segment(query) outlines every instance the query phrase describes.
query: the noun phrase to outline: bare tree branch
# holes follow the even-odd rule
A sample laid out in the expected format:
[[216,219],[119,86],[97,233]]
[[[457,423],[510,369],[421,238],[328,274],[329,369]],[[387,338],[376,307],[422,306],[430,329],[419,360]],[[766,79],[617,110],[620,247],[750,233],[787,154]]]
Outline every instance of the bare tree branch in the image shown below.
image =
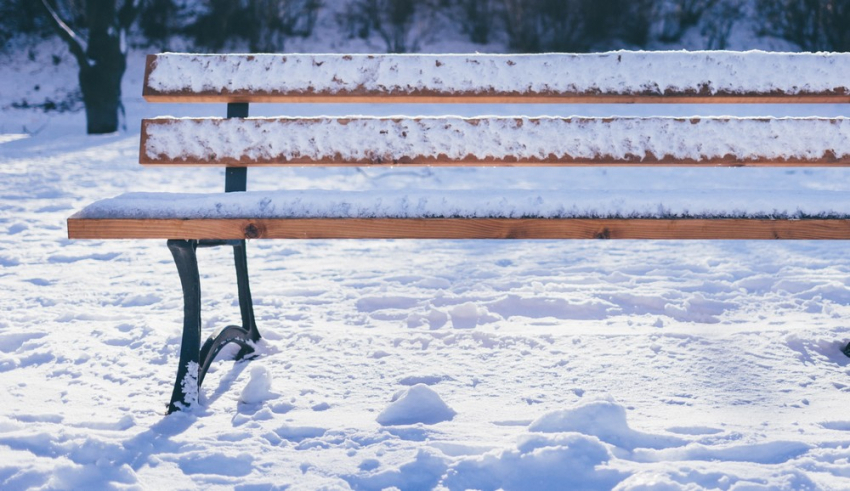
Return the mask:
[[42,0],[42,4],[47,11],[51,20],[59,35],[66,43],[69,47],[69,49],[81,66],[89,66],[89,61],[86,52],[86,43],[64,22],[51,4],[46,0]]

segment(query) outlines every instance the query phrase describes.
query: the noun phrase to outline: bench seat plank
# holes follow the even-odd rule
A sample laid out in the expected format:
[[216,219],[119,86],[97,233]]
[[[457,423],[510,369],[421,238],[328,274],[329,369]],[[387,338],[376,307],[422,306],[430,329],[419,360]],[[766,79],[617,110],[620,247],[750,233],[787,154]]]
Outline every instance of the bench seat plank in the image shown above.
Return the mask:
[[[736,189],[703,191],[572,191],[477,190],[473,191],[290,191],[195,194],[167,193],[131,193],[93,203],[69,219],[69,238],[207,238],[211,239],[276,238],[592,238],[599,236],[607,238],[850,238],[850,197],[844,192],[788,190],[761,192]],[[788,202],[797,208],[787,210]]]
[[445,219],[432,218],[412,219],[241,219],[82,219],[71,217],[68,221],[69,237],[77,239],[385,239],[694,239],[702,240],[725,239],[768,240],[850,240],[850,220],[833,220],[811,219],[804,220],[734,219]]
[[383,190],[355,191],[320,190],[256,191],[233,193],[129,193],[92,203],[76,214],[76,218],[171,219],[289,218],[647,218],[766,218],[771,219],[850,218],[850,194],[841,190],[831,191],[819,189],[694,189],[653,190],[623,189],[603,191],[574,189],[558,190],[486,189],[464,190]]
[[416,165],[491,165],[496,166],[541,165],[788,166],[850,166],[850,119],[846,118],[619,117],[605,118],[573,117],[480,117],[474,118],[446,117],[392,118],[364,117],[320,117],[316,118],[199,118],[158,118],[143,121],[140,162],[145,165],[198,165],[221,166],[289,165],[354,166],[409,164]]
[[349,55],[291,54],[239,55],[162,54],[148,56],[143,94],[149,102],[365,102],[392,103],[405,102],[438,103],[631,103],[780,103],[850,103],[850,53],[828,53],[712,52],[616,52],[580,54],[482,55],[425,54]]

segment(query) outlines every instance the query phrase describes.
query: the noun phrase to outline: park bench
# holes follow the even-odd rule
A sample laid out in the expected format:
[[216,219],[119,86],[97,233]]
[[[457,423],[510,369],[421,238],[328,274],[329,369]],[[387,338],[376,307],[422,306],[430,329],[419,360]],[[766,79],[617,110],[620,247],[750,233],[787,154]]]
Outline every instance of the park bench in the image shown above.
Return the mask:
[[[94,203],[68,219],[68,236],[73,239],[165,239],[176,261],[184,296],[184,321],[180,359],[169,412],[194,404],[208,367],[224,345],[235,342],[241,347],[237,359],[250,353],[260,337],[254,318],[246,261],[245,239],[850,239],[850,209],[840,203],[833,211],[809,210],[790,201],[786,210],[727,210],[723,204],[613,211],[576,202],[570,190],[539,192],[508,189],[494,197],[475,192],[420,190],[359,193],[306,191],[246,192],[247,167],[277,166],[528,166],[608,166],[757,166],[842,167],[850,166],[850,120],[842,118],[626,117],[370,117],[248,118],[249,103],[561,104],[565,103],[768,104],[850,104],[850,54],[803,54],[708,52],[614,52],[583,55],[219,55],[165,54],[148,56],[143,93],[148,102],[227,103],[227,118],[155,118],[142,121],[140,163],[146,166],[216,166],[225,168],[225,192],[210,194],[131,193]],[[201,300],[196,248],[227,245],[234,248],[242,326],[226,326],[201,345]]]

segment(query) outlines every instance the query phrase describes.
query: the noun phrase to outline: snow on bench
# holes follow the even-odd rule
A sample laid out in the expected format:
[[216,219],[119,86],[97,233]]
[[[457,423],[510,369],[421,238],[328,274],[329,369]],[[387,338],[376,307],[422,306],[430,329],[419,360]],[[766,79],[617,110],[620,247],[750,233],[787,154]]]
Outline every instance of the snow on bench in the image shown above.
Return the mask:
[[129,193],[89,205],[76,216],[82,219],[252,219],[343,218],[364,219],[397,218],[414,219],[437,218],[535,218],[556,219],[579,218],[622,218],[673,219],[696,218],[809,219],[850,218],[850,194],[838,191],[810,190],[806,192],[766,190],[754,188],[743,190],[708,190],[651,191],[637,189],[603,193],[587,190],[558,191],[550,190],[510,190],[484,189],[453,191],[431,190],[334,191],[322,190],[195,194],[163,193]]
[[[691,188],[650,190],[643,179],[633,189],[587,190],[578,185],[561,188],[464,190],[428,189],[352,191],[310,190],[246,191],[248,166],[526,166],[529,174],[547,166],[796,166],[845,167],[850,165],[850,123],[847,118],[619,117],[418,117],[248,118],[249,102],[489,103],[850,103],[850,54],[795,54],[752,52],[619,52],[584,55],[221,55],[165,54],[148,57],[143,94],[151,102],[227,102],[228,118],[159,118],[142,121],[140,163],[151,166],[226,166],[225,193],[196,194],[137,192],[95,202],[68,219],[69,238],[165,238],[176,262],[184,292],[184,327],[180,359],[169,412],[195,404],[207,369],[222,347],[233,341],[241,346],[238,358],[250,353],[260,336],[255,323],[248,281],[245,239],[411,238],[628,239],[850,239],[850,196],[821,189],[771,189],[762,182],[736,183],[735,189],[695,190]],[[196,247],[233,245],[243,325],[226,327],[200,347],[201,302]]]
[[358,116],[345,118],[311,118],[187,119],[161,118],[144,121],[140,162],[145,165],[169,164],[240,165],[275,164],[363,166],[381,164],[451,165],[590,164],[613,165],[803,165],[850,165],[850,118],[744,118],[720,117],[703,118],[635,117],[596,118],[460,117],[381,118]]
[[463,98],[467,102],[660,102],[664,103],[699,102],[709,95],[714,103],[735,102],[750,98],[762,102],[850,102],[850,53],[791,53],[706,51],[688,52],[617,52],[594,54],[487,55],[476,54],[340,55],[285,54],[253,55],[208,55],[168,53],[149,57],[144,95],[152,103],[191,99],[198,102],[376,102],[453,102]]

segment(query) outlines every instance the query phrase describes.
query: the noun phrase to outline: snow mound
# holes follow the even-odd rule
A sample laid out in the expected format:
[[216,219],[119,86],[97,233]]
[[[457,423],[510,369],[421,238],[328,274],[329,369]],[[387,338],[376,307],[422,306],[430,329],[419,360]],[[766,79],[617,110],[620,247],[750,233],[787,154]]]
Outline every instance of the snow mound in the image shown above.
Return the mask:
[[262,366],[254,366],[251,371],[251,378],[242,391],[240,398],[240,402],[247,404],[256,404],[277,397],[271,390],[272,377],[266,367]]
[[618,484],[612,491],[696,491],[724,489],[745,490],[786,490],[823,489],[804,473],[796,470],[777,468],[757,477],[730,473],[723,474],[710,472],[703,472],[686,466],[679,468],[670,467],[657,470],[638,472]]
[[467,302],[456,306],[451,309],[450,316],[453,327],[457,329],[468,329],[475,328],[482,316],[487,314],[486,309],[480,308],[473,302]]
[[[395,468],[391,468],[377,472],[368,472],[364,475],[342,476],[355,490],[429,490],[434,489],[446,469],[446,459],[429,451],[419,450],[413,460]],[[367,467],[379,465],[377,461],[368,462]]]
[[572,409],[554,411],[540,417],[529,425],[529,431],[548,433],[565,432],[573,432],[595,436],[605,442],[630,451],[639,448],[660,449],[685,445],[687,441],[676,437],[643,433],[631,429],[628,424],[624,407],[609,399],[588,401]]
[[597,438],[574,434],[556,436],[540,435],[530,435],[521,440],[516,449],[503,450],[461,460],[448,471],[444,484],[452,491],[470,489],[511,489],[557,490],[570,489],[595,490],[610,490],[625,477],[617,470],[600,468],[613,458],[609,450]]
[[683,484],[672,480],[669,476],[659,473],[642,473],[630,477],[619,484],[614,490],[617,491],[698,491],[706,489],[698,484],[692,482]]
[[406,390],[377,417],[377,422],[383,426],[394,425],[401,425],[421,423],[426,424],[433,424],[451,420],[457,413],[446,404],[434,390],[424,384],[417,384]]

